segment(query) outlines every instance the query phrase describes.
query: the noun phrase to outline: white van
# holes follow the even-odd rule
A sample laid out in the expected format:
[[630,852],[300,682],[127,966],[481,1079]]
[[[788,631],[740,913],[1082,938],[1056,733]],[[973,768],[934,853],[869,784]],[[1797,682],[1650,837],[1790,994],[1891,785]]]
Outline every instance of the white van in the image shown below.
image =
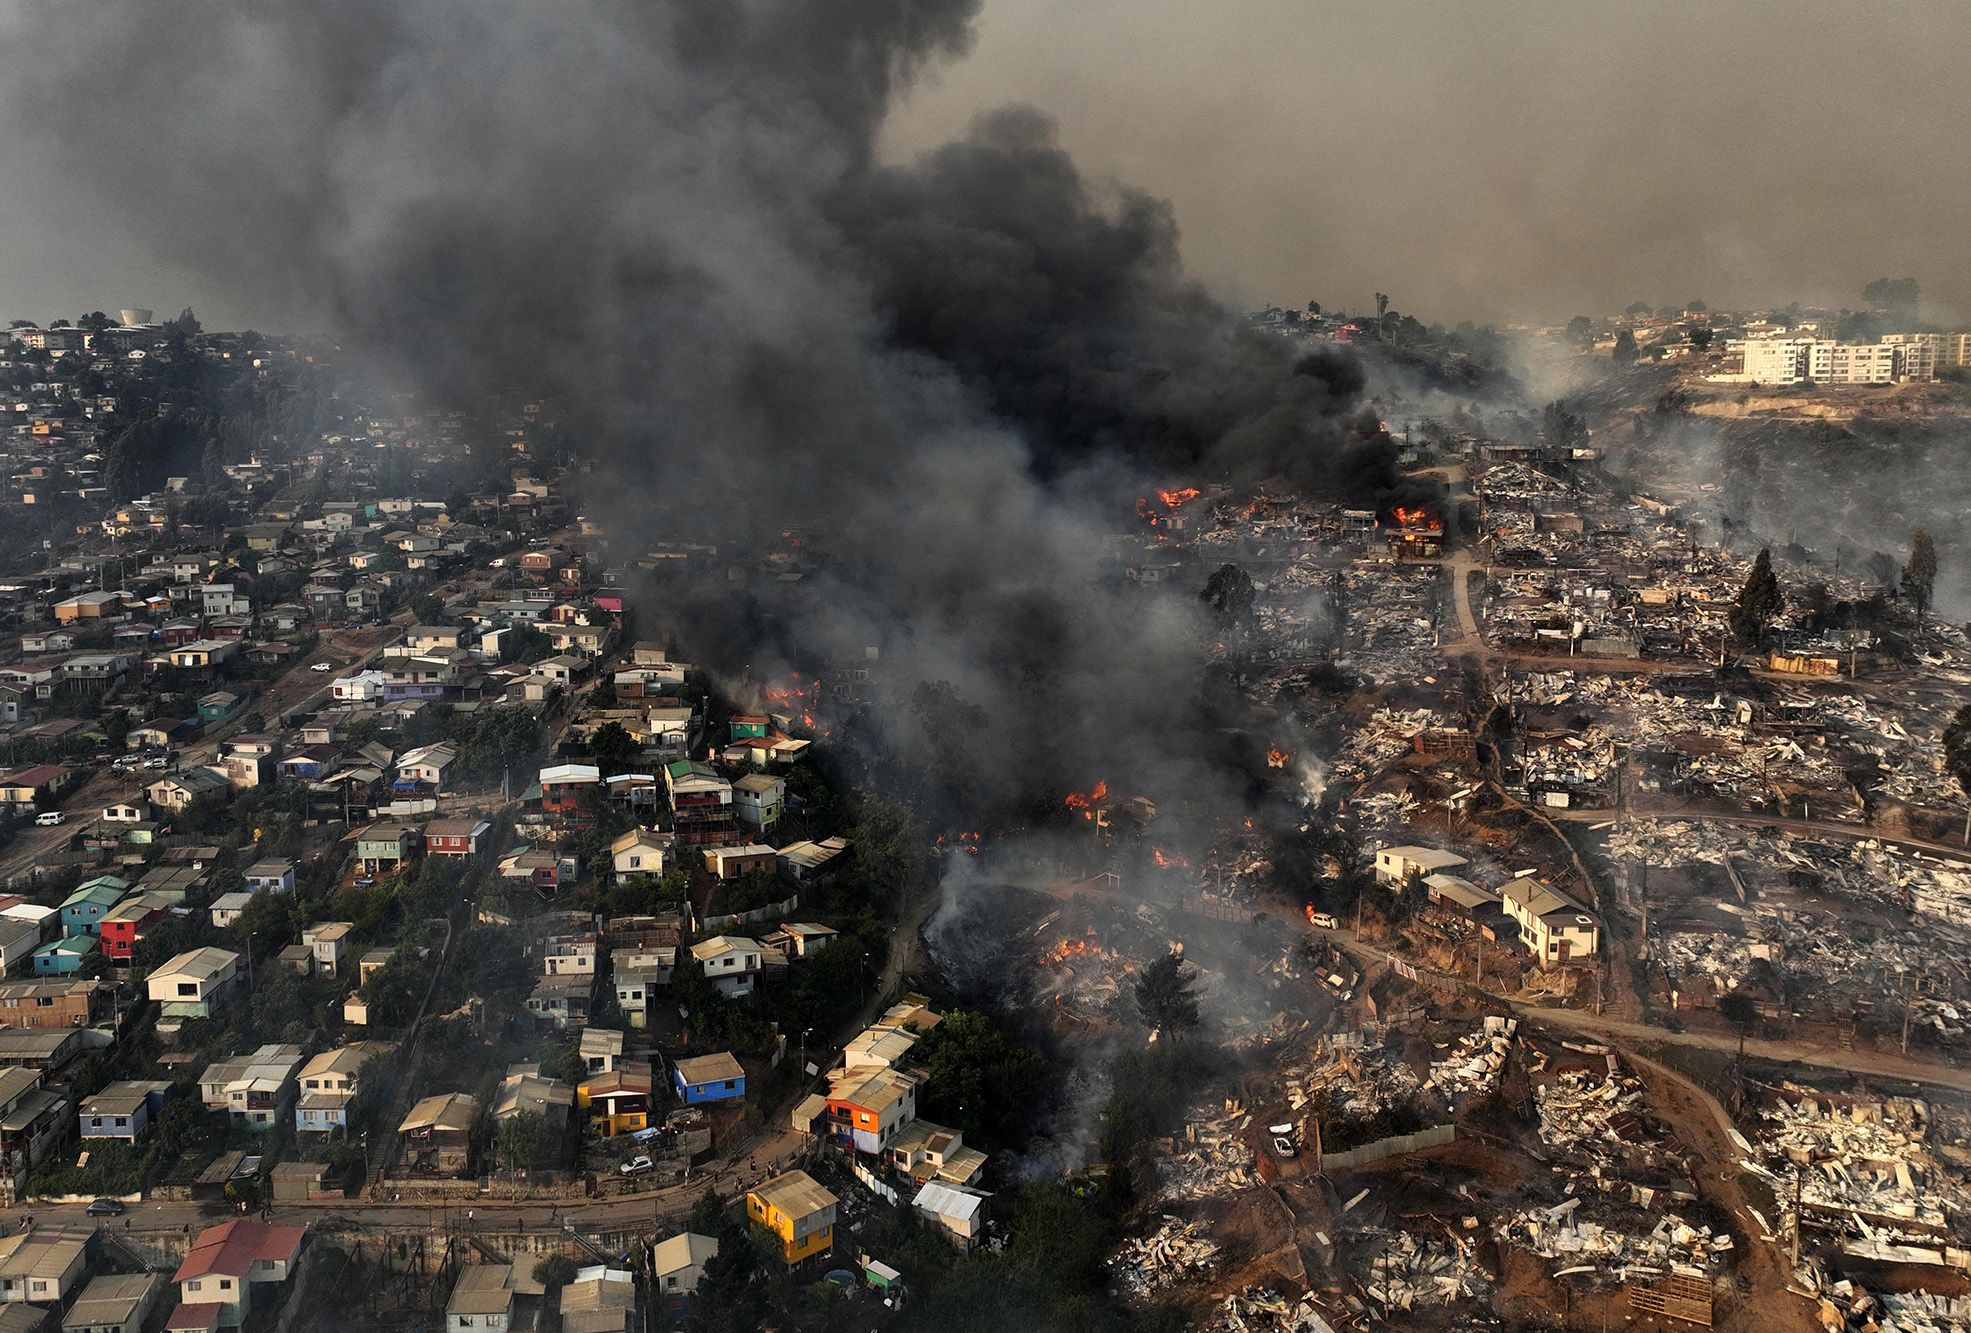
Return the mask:
[[62,825],[65,820],[65,813],[60,811],[51,811],[38,814],[34,821],[37,826],[49,827]]

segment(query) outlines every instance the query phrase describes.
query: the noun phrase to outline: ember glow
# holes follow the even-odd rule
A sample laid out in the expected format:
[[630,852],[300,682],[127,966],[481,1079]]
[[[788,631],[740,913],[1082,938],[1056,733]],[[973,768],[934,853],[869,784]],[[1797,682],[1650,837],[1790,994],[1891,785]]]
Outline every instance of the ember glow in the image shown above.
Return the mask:
[[1269,748],[1267,755],[1268,766],[1277,769],[1283,769],[1290,763],[1294,755],[1294,751]]
[[1196,488],[1189,487],[1175,490],[1158,490],[1158,497],[1169,510],[1177,510],[1190,500],[1196,498],[1201,492]]
[[1095,941],[1095,931],[1091,925],[1081,938],[1062,939],[1045,955],[1044,962],[1055,965],[1062,965],[1079,958],[1108,956],[1110,951],[1104,948]]
[[1161,848],[1153,848],[1152,852],[1155,863],[1160,867],[1169,868],[1188,868],[1190,863],[1187,858],[1175,853],[1168,853]]

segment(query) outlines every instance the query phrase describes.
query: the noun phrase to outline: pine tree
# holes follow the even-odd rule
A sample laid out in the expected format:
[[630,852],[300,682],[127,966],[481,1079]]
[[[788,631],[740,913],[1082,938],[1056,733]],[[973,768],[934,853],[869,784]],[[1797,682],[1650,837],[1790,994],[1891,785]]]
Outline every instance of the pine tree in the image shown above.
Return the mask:
[[1733,636],[1743,644],[1755,646],[1764,643],[1772,621],[1784,608],[1784,599],[1772,568],[1769,550],[1761,548],[1745,583],[1729,614],[1729,626]]

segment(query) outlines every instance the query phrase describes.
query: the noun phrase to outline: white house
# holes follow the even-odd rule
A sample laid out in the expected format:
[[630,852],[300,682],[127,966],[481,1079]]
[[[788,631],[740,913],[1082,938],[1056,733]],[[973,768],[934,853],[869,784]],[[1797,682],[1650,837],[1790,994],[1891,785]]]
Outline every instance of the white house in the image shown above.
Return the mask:
[[1467,864],[1467,859],[1457,854],[1441,849],[1409,845],[1380,848],[1375,855],[1375,873],[1379,882],[1390,888],[1401,888],[1413,876],[1426,877],[1434,873],[1452,871]]
[[697,943],[691,947],[692,956],[720,992],[730,998],[750,995],[763,965],[763,948],[757,941],[747,938],[720,935]]
[[223,1328],[236,1328],[246,1320],[255,1286],[286,1283],[296,1266],[306,1234],[305,1227],[275,1225],[238,1219],[204,1229],[173,1277],[181,1306],[219,1306],[217,1324]]
[[661,877],[665,872],[669,855],[675,840],[672,833],[638,827],[622,834],[611,845],[614,874],[619,882],[637,876]]
[[1508,882],[1500,891],[1503,907],[1519,927],[1521,940],[1542,966],[1579,959],[1592,959],[1599,951],[1599,925],[1597,919],[1585,906],[1531,874]]
[[685,1297],[694,1294],[707,1262],[719,1252],[718,1239],[689,1232],[685,1232],[659,1243],[652,1250],[653,1273],[659,1296],[666,1299]]

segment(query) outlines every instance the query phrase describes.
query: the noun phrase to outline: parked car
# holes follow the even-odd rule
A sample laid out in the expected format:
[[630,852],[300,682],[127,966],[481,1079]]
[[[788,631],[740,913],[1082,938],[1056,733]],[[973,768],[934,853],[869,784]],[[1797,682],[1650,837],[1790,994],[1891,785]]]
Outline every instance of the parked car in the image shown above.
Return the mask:
[[314,672],[328,672],[334,670],[333,664],[328,662],[317,662],[310,665],[310,670]]
[[1298,1146],[1295,1135],[1295,1128],[1290,1122],[1268,1126],[1267,1132],[1271,1138],[1271,1145],[1275,1154],[1282,1159],[1292,1159],[1298,1156]]
[[1333,915],[1325,912],[1314,912],[1309,914],[1309,920],[1312,925],[1322,929],[1333,930],[1338,928],[1338,921]]
[[51,811],[38,814],[34,821],[37,826],[47,827],[58,826],[65,822],[65,813],[60,811]]
[[124,1202],[111,1198],[97,1198],[88,1205],[85,1211],[88,1216],[114,1216],[123,1214],[127,1210]]
[[640,1155],[631,1158],[621,1163],[618,1168],[620,1174],[631,1177],[647,1173],[654,1169],[654,1162],[648,1155]]
[[162,770],[168,767],[170,761],[168,757],[154,754],[143,761],[143,768],[147,770]]

